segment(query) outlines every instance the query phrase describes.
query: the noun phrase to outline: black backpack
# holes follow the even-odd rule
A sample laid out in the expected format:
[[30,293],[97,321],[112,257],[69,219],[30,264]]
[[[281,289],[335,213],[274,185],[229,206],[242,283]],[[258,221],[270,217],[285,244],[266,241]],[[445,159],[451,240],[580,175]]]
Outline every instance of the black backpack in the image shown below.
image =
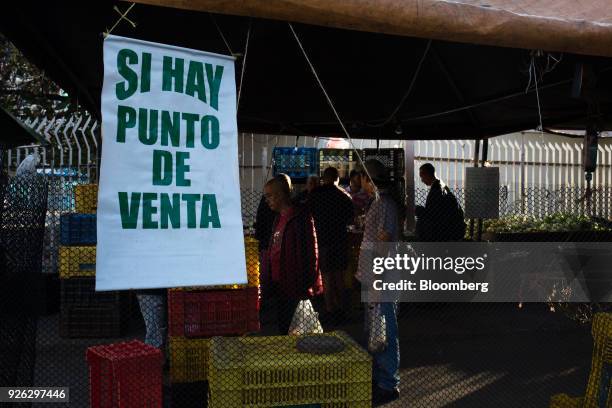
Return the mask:
[[444,185],[443,193],[445,213],[447,215],[446,230],[448,235],[447,239],[454,241],[459,241],[464,239],[467,226],[465,222],[464,213],[457,199],[448,187]]

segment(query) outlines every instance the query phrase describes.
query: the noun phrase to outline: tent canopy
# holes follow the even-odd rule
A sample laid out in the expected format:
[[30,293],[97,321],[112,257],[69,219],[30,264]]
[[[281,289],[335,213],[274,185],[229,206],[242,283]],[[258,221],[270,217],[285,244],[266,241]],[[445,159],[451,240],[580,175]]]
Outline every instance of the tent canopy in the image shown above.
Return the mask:
[[140,3],[224,14],[248,16],[389,34],[519,48],[536,49],[612,57],[612,5],[609,0],[408,0],[345,0],[341,1],[315,0],[288,1],[284,0],[245,0],[241,1],[197,0],[134,0]]
[[[604,129],[612,129],[612,60],[593,47],[611,39],[610,21],[596,20],[608,6],[604,0],[582,1],[580,10],[569,0],[554,1],[555,8],[546,8],[553,0],[530,1],[532,8],[514,6],[512,1],[490,0],[487,8],[477,0],[451,1],[356,1],[334,2],[309,0],[294,2],[268,0],[232,2],[205,0],[184,1],[158,0],[165,5],[204,9],[223,14],[136,4],[127,16],[137,27],[122,19],[112,34],[220,53],[243,53],[250,26],[250,39],[238,114],[240,131],[308,135],[342,135],[342,131],[311,72],[285,20],[289,19],[312,24],[293,24],[351,136],[380,139],[437,139],[480,138],[537,127],[541,118],[545,128],[581,129],[594,117]],[[7,4],[0,18],[0,28],[27,56],[93,112],[99,112],[103,72],[102,59],[102,33],[120,19],[114,5],[124,12],[131,4],[124,2],[75,2],[65,7],[55,3],[23,0]],[[414,10],[422,17],[447,7],[458,7],[461,12],[424,31],[409,24],[409,10]],[[546,48],[542,38],[556,34],[547,21],[556,21],[569,30],[559,46]],[[543,29],[528,43],[518,22],[541,20]],[[512,16],[512,20],[495,22],[490,15],[478,23],[466,9]],[[572,96],[575,72],[584,72],[583,98]],[[571,27],[583,27],[584,32],[602,27],[593,37],[569,35]],[[456,29],[445,21],[459,19],[469,22]],[[239,84],[244,58],[238,58],[236,71]],[[603,56],[578,55],[579,50]],[[561,22],[558,14],[564,9],[568,10]],[[601,31],[608,35],[595,41]],[[571,46],[570,37],[579,43]],[[543,15],[532,17],[539,9]],[[449,39],[479,43],[453,42]],[[595,14],[596,5],[603,7]],[[545,52],[529,51],[544,48]]]

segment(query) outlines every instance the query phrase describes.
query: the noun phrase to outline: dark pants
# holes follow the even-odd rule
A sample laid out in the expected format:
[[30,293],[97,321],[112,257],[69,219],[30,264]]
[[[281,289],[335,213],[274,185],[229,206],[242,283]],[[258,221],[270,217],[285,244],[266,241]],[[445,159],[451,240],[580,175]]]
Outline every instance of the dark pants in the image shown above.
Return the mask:
[[289,330],[290,325],[297,306],[300,300],[287,297],[279,287],[276,283],[273,285],[276,302],[277,316],[277,323],[279,331],[281,335],[287,335]]
[[344,273],[348,264],[348,250],[346,240],[340,240],[339,242],[325,245],[321,244],[319,247],[319,263],[320,269],[324,283],[324,294],[326,311],[331,314],[342,312],[346,307],[346,293],[344,281]]
[[345,308],[345,299],[344,276],[344,270],[321,270],[325,289],[324,294],[326,309],[327,313],[335,313],[341,311]]

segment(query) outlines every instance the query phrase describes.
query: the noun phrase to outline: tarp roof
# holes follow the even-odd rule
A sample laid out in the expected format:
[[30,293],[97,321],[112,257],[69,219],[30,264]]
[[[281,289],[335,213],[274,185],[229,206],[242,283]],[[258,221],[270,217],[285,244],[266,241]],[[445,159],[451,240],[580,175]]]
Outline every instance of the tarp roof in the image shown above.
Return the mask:
[[36,142],[45,144],[46,142],[42,136],[1,107],[0,108],[0,149],[8,149],[14,147]]
[[224,14],[248,16],[389,34],[519,48],[536,49],[612,57],[612,3],[608,0],[381,0],[344,0],[340,1],[318,0],[287,1],[283,0],[253,0],[231,1],[207,0],[134,0],[140,3]]
[[[612,59],[602,56],[578,55],[578,51],[602,55],[596,48],[612,38],[604,10],[611,8],[604,0],[581,1],[582,11],[569,0],[520,2],[522,9],[508,1],[490,0],[486,8],[480,0],[438,1],[348,0],[341,2],[305,0],[299,2],[247,0],[236,2],[206,0],[180,1],[165,0],[166,5],[197,7],[226,14],[222,15],[136,4],[127,17],[137,24],[135,28],[121,20],[112,34],[225,54],[229,52],[217,25],[235,54],[244,52],[248,27],[252,27],[238,116],[239,130],[249,132],[321,135],[341,135],[341,131],[289,29],[286,19],[320,25],[296,24],[295,28],[348,129],[353,137],[434,139],[479,138],[538,127],[540,112],[545,127],[582,128],[588,117],[597,114],[584,100],[572,98],[572,83],[578,62],[591,66],[589,99],[598,101],[601,123],[612,129]],[[22,0],[3,5],[4,12],[0,15],[0,30],[32,60],[94,112],[99,112],[102,77],[102,33],[116,22],[120,16],[112,8],[128,9],[129,3],[108,1],[63,3]],[[429,27],[427,32],[413,32],[407,12],[417,6],[418,17],[431,22],[436,10],[458,7],[457,12]],[[558,47],[544,48],[544,37],[560,35],[547,20],[560,20],[559,10],[565,10],[563,27],[567,28]],[[548,27],[527,38],[517,25],[539,10],[543,12],[535,19]],[[417,36],[445,39],[432,41],[412,89],[410,85],[429,42]],[[574,53],[546,52],[536,55],[529,50],[515,47],[570,51]],[[472,7],[484,15],[475,20],[464,11]],[[511,15],[511,20],[492,20],[491,9],[500,16]],[[238,81],[243,63],[239,58],[236,71]],[[577,34],[576,26],[594,35]],[[465,21],[454,27],[449,20]],[[452,39],[482,44],[443,41]],[[258,18],[252,18],[227,14],[247,14]],[[362,8],[345,8],[360,3]],[[552,12],[545,5],[556,4]],[[539,92],[535,92],[536,78]]]

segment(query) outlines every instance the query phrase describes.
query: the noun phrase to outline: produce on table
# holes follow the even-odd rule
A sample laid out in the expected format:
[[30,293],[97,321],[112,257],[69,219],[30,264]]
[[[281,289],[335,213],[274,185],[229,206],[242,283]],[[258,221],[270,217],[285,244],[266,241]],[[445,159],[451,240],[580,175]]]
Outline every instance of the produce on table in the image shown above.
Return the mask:
[[484,221],[483,231],[487,232],[502,233],[549,232],[584,231],[612,231],[612,224],[609,220],[581,215],[576,215],[565,213],[556,213],[547,216],[541,219],[537,219],[533,216],[525,215],[513,215],[494,220],[488,220]]

